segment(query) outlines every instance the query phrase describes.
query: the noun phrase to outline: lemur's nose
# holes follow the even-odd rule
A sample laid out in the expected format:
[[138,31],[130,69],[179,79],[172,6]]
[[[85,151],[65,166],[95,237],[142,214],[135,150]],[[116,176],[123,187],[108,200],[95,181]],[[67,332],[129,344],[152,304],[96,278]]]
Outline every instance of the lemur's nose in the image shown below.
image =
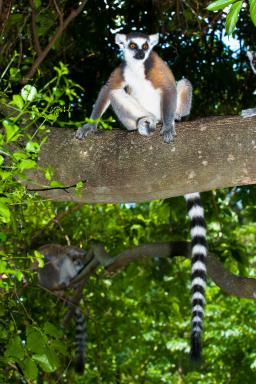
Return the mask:
[[134,58],[139,59],[144,59],[145,58],[145,54],[143,50],[144,49],[138,49],[134,57]]

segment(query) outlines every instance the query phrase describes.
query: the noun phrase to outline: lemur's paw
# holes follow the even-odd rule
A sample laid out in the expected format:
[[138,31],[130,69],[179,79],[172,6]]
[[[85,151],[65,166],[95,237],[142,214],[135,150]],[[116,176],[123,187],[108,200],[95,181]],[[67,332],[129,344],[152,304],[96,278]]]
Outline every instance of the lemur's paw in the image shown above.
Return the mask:
[[160,132],[161,135],[163,136],[164,142],[168,144],[172,142],[170,141],[173,141],[175,135],[176,137],[176,132],[174,123],[169,127],[163,126]]
[[147,117],[143,117],[138,120],[137,125],[138,131],[141,135],[148,136],[152,135],[156,129],[156,124],[157,126],[158,120],[153,116],[145,116]]
[[244,118],[252,117],[256,115],[256,108],[252,108],[250,109],[242,110],[241,112],[241,116]]
[[170,144],[173,140],[174,138],[171,132],[169,131],[170,132],[165,132],[163,135],[164,144],[165,143]]
[[75,136],[77,139],[81,140],[83,139],[90,134],[97,131],[97,127],[94,126],[96,125],[89,123],[87,123],[82,127],[77,130]]
[[176,113],[175,116],[175,120],[177,121],[181,121],[182,117],[180,113]]

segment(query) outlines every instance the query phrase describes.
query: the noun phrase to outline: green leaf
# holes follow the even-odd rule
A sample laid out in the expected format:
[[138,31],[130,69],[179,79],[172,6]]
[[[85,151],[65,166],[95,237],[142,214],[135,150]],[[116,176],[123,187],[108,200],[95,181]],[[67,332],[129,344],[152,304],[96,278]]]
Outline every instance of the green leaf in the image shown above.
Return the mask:
[[213,11],[217,10],[222,9],[235,2],[237,0],[219,0],[215,1],[209,4],[207,8],[208,10]]
[[44,262],[44,255],[38,251],[36,250],[35,249],[34,253],[36,260],[37,263],[39,268],[43,268],[45,263]]
[[256,26],[256,0],[251,0],[249,1],[250,7],[250,15],[254,25]]
[[20,136],[19,135],[18,131],[19,133],[20,128],[11,121],[9,120],[4,120],[3,123],[4,128],[5,126],[6,138],[7,143],[13,141],[18,140],[16,139]]
[[226,32],[228,35],[232,34],[235,28],[236,24],[238,20],[239,13],[241,9],[243,1],[238,1],[232,5],[230,10],[226,18]]
[[0,232],[0,241],[5,241],[7,239],[7,235],[3,232]]
[[60,182],[58,181],[53,181],[50,183],[50,187],[61,187],[61,188],[65,186]]
[[40,149],[40,147],[39,143],[31,141],[29,141],[26,145],[26,151],[32,153],[39,153]]
[[13,95],[11,104],[16,105],[21,111],[24,105],[24,103],[22,97],[19,95]]
[[20,70],[20,69],[13,67],[11,68],[10,69],[10,79],[13,81],[19,81],[21,77]]
[[25,159],[21,161],[19,165],[19,168],[23,171],[25,169],[35,168],[37,164],[34,160],[26,159]]
[[38,362],[42,369],[46,372],[51,372],[55,371],[58,367],[58,365],[59,365],[57,356],[53,351],[48,348],[46,349],[46,353],[42,354],[37,354],[32,356],[33,359]]
[[4,158],[1,154],[0,156],[0,165],[2,165],[4,161]]
[[41,332],[35,328],[31,327],[29,327],[26,329],[27,339],[27,348],[32,352],[40,355],[45,353],[45,351],[47,340],[46,336]]
[[9,357],[16,361],[21,360],[24,358],[24,350],[20,337],[17,335],[11,338],[8,344],[7,348],[5,352],[5,356],[8,357]]
[[37,9],[41,7],[41,2],[42,4],[41,0],[35,0],[35,8]]
[[25,377],[29,380],[33,380],[37,379],[38,373],[38,369],[33,359],[31,358],[26,358],[24,361],[23,366],[23,370]]
[[6,223],[10,222],[10,218],[11,216],[9,208],[4,204],[5,203],[0,202],[0,220],[5,223]]
[[44,332],[50,336],[54,337],[55,338],[60,338],[64,335],[63,334],[62,330],[56,327],[56,326],[49,322],[46,322],[44,326]]

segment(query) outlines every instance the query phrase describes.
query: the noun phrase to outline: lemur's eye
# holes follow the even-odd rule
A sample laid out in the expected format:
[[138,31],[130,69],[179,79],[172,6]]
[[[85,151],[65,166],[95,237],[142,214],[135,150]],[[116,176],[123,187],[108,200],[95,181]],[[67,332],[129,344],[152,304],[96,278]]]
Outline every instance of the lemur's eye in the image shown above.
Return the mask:
[[129,48],[132,49],[136,49],[137,47],[137,45],[136,44],[132,42],[132,43],[129,44]]
[[144,43],[142,46],[143,50],[147,50],[149,48],[148,43]]

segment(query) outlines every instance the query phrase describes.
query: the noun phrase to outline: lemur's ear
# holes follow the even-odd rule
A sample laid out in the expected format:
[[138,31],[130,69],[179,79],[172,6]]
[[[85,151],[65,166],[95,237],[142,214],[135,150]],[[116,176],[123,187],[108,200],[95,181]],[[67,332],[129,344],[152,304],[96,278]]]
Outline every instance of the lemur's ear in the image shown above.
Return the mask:
[[125,46],[126,39],[126,35],[124,34],[117,33],[115,36],[115,43],[121,48]]
[[157,33],[155,34],[149,35],[150,46],[153,47],[158,44],[159,40],[159,34]]

